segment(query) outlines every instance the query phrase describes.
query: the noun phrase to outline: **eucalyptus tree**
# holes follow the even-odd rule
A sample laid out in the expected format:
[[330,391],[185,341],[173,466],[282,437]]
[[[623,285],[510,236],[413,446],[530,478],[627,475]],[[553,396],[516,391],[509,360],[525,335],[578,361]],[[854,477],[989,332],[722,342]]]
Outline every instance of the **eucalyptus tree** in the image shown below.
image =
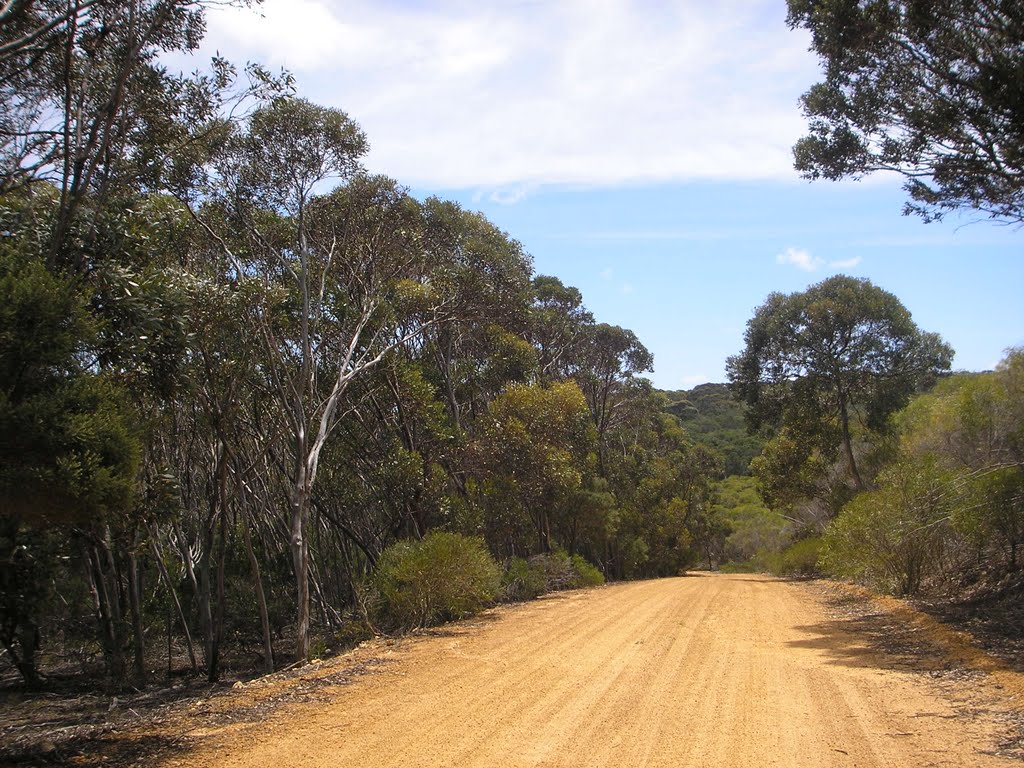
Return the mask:
[[[5,550],[0,558],[0,637],[28,683],[37,683],[35,653],[41,637],[40,616],[50,592],[48,574],[72,553],[70,531],[103,531],[132,509],[140,450],[139,434],[134,427],[125,391],[109,372],[94,369],[100,329],[88,306],[89,294],[69,276],[51,273],[44,264],[45,236],[39,234],[32,211],[41,201],[8,196],[0,207],[5,235],[0,241],[0,522],[0,539]],[[102,645],[113,677],[119,680],[123,671],[122,607],[104,582],[93,583]],[[99,549],[87,547],[91,564],[102,570],[112,559],[101,559]],[[50,200],[44,199],[41,207],[51,211]]]
[[237,88],[235,67],[216,57],[208,74],[173,74],[161,59],[169,53],[187,53],[197,50],[205,30],[205,10],[209,6],[233,3],[216,0],[57,0],[15,0],[0,7],[0,27],[3,31],[0,59],[0,192],[44,182],[59,189],[59,205],[49,242],[49,265],[84,272],[90,265],[67,233],[82,207],[103,206],[105,201],[124,209],[140,190],[162,190],[178,156],[213,120],[251,96],[279,93],[291,87],[288,75],[276,77],[255,64],[247,69],[248,83]]
[[948,211],[975,210],[1015,223],[1024,220],[1024,107],[1019,77],[1024,63],[1024,8],[1018,0],[945,0],[939,3],[910,0],[789,0],[788,25],[808,29],[824,70],[824,79],[801,98],[810,133],[794,146],[795,166],[808,179],[858,177],[878,170],[903,174],[910,199],[903,212],[918,214],[927,220],[940,218]]
[[[280,99],[254,112],[244,126],[230,132],[215,155],[205,199],[191,210],[226,259],[224,281],[239,285],[256,284],[264,297],[252,321],[263,346],[261,366],[288,429],[291,546],[297,593],[297,656],[307,657],[310,607],[308,522],[321,453],[343,414],[344,397],[352,382],[380,364],[388,356],[446,316],[451,300],[441,279],[434,283],[436,253],[424,242],[421,206],[390,180],[358,174],[358,159],[367,146],[362,132],[344,113],[297,99]],[[319,194],[323,186],[340,180],[346,182],[327,194]]]
[[433,360],[425,374],[430,380],[435,378],[457,429],[463,430],[466,421],[484,412],[488,400],[498,394],[508,381],[525,381],[532,376],[537,365],[535,352],[523,336],[528,323],[531,271],[531,260],[519,244],[479,214],[466,211],[453,203],[431,198],[424,202],[425,224],[433,247],[440,249],[450,265],[446,278],[458,300],[457,309],[447,321],[432,328],[424,339],[424,354]]
[[637,387],[644,388],[636,376],[653,369],[653,356],[630,330],[602,323],[587,328],[582,343],[580,357],[582,364],[576,377],[585,395],[597,433],[599,462],[603,472],[605,463],[605,439],[610,429],[622,420],[629,401]]
[[559,543],[553,535],[559,524],[559,518],[568,513],[592,468],[590,459],[595,439],[585,399],[575,381],[563,381],[547,385],[512,385],[492,401],[473,447],[474,487],[484,514],[484,528],[492,550],[504,556],[518,556],[549,552]]
[[533,297],[529,330],[529,338],[538,351],[541,377],[547,382],[571,377],[579,371],[582,363],[580,358],[581,346],[594,322],[593,315],[583,305],[582,295],[577,288],[564,285],[557,277],[538,275],[533,279]]
[[821,472],[842,454],[845,474],[856,491],[866,487],[855,452],[856,434],[879,434],[886,429],[888,418],[906,404],[910,396],[928,386],[951,365],[952,351],[936,334],[920,331],[899,299],[866,280],[839,275],[812,286],[802,293],[772,293],[747,324],[744,350],[727,360],[727,373],[734,395],[746,404],[750,428],[770,428],[800,452],[798,457],[779,456],[783,483],[795,479],[815,455],[822,463]]

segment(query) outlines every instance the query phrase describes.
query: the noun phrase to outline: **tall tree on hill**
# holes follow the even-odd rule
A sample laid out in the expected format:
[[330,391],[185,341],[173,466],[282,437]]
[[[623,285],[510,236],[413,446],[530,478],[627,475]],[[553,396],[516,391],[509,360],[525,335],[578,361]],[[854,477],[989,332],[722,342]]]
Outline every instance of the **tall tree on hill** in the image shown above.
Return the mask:
[[805,455],[785,472],[797,473],[813,451],[830,463],[842,453],[847,476],[856,491],[866,487],[854,449],[855,423],[868,432],[882,432],[890,415],[905,405],[909,397],[951,366],[952,349],[935,334],[920,331],[899,299],[866,280],[839,275],[825,280],[798,294],[772,293],[747,324],[745,350],[727,360],[727,374],[734,394],[747,405],[749,425],[755,429],[764,427],[784,433]]

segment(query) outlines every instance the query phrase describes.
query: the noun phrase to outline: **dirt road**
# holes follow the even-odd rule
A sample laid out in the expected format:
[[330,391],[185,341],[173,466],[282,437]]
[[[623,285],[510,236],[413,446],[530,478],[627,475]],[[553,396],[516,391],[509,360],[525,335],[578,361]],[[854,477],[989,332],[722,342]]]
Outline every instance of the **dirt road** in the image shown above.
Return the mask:
[[349,684],[321,689],[321,702],[286,708],[261,724],[222,728],[202,734],[201,751],[165,761],[164,766],[240,766],[258,768],[361,766],[671,766],[675,768],[771,766],[886,766],[1021,766],[1020,762],[989,754],[1000,735],[997,717],[983,713],[963,714],[964,702],[949,699],[922,675],[896,669],[840,629],[807,588],[758,576],[695,576],[629,584],[568,594],[499,610],[479,619],[372,651],[384,663]]

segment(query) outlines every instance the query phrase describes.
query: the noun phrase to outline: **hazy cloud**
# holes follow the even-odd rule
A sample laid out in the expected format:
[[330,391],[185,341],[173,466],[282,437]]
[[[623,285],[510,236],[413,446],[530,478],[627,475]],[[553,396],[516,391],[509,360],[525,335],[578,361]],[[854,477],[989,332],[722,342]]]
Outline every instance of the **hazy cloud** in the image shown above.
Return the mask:
[[254,60],[294,70],[303,96],[344,109],[366,129],[372,147],[367,166],[418,187],[500,189],[502,199],[512,202],[537,184],[609,184],[707,179],[794,179],[790,148],[805,129],[796,99],[818,76],[805,34],[786,28],[784,3],[773,0],[667,0],[658,4],[628,0],[566,0],[559,2],[472,3],[467,0],[441,0],[429,4],[350,0],[268,0],[254,9],[211,10],[205,54],[218,50],[232,61]]
[[511,188],[493,190],[488,196],[491,201],[503,205],[513,205],[527,196],[532,189],[532,185],[519,185]]
[[814,256],[807,250],[790,247],[776,256],[776,261],[781,264],[791,265],[808,272],[813,272],[826,267],[833,270],[850,269],[859,265],[862,261],[862,257],[854,257],[849,259],[828,261]]
[[792,265],[809,272],[814,271],[824,265],[824,260],[812,256],[808,251],[790,247],[784,252],[777,255],[776,259],[778,263],[783,264]]

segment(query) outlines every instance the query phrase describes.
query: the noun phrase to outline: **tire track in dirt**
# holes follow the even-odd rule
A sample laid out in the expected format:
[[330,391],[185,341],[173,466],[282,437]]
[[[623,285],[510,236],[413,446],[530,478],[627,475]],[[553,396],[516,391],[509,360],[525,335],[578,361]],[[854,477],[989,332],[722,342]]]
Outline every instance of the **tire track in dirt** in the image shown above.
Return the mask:
[[380,649],[387,662],[348,686],[324,689],[329,701],[285,708],[261,724],[206,734],[194,753],[166,760],[162,766],[253,768],[374,766],[662,766],[680,768],[855,766],[862,768],[941,766],[1021,766],[1018,762],[984,753],[1000,738],[1000,725],[989,716],[965,717],[919,674],[891,669],[854,639],[823,628],[830,625],[819,603],[802,587],[761,577],[715,575],[634,583],[552,597],[491,612],[479,620],[454,625]]

